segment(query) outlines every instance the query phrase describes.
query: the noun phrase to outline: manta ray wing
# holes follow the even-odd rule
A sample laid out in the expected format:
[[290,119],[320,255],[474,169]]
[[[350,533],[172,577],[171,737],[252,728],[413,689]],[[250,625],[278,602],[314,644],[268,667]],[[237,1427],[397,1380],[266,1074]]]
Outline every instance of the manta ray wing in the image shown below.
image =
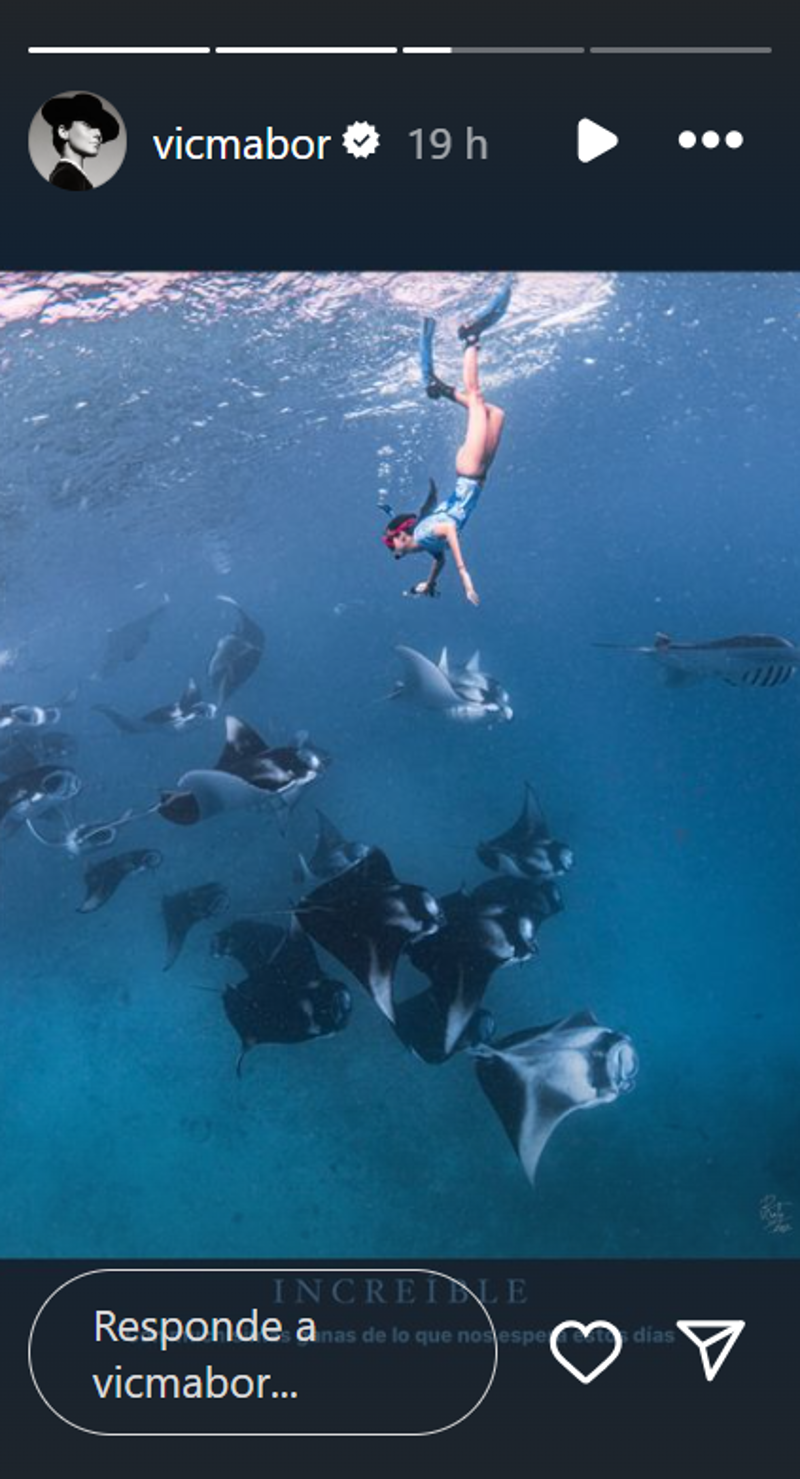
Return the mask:
[[142,720],[126,715],[112,706],[106,705],[93,705],[94,711],[103,714],[121,733],[136,734],[141,734],[148,731],[150,720],[149,716]]
[[398,1031],[407,1045],[429,1061],[441,1061],[456,1050],[480,1006],[491,978],[501,962],[485,948],[481,936],[479,918],[470,895],[460,891],[440,899],[445,921],[440,929],[409,947],[408,953],[412,964],[431,981],[429,991],[398,1005]]
[[270,796],[239,776],[215,770],[187,772],[178,782],[178,790],[182,793],[191,793],[199,814],[195,820],[204,820],[222,813],[236,810],[269,808],[271,804]]
[[188,713],[197,703],[201,701],[201,692],[195,680],[190,679],[184,691],[178,701],[177,707],[182,714]]
[[546,820],[533,787],[526,781],[524,799],[522,809],[516,821],[505,832],[490,840],[488,846],[513,855],[525,849],[530,843],[549,836]]
[[220,595],[216,598],[222,603],[230,605],[235,609],[237,616],[236,636],[261,651],[265,643],[265,636],[262,628],[246,613],[242,607],[234,598],[224,595]]
[[282,941],[274,953],[270,962],[270,971],[273,977],[276,989],[289,993],[297,993],[311,981],[318,978],[321,974],[318,960],[311,940],[293,918],[291,928],[286,932]]
[[396,650],[404,666],[404,679],[397,695],[414,702],[425,708],[436,710],[445,710],[458,704],[459,697],[446,671],[419,652],[406,646],[397,646]]
[[264,921],[245,918],[234,921],[211,939],[210,952],[216,958],[232,958],[238,961],[250,976],[255,976],[271,963],[284,941],[286,932],[282,927]]
[[397,881],[387,857],[378,848],[344,872],[320,885],[305,898],[297,916],[304,931],[345,966],[368,992],[390,1022],[395,1020],[392,995],[393,979],[397,961],[406,941],[399,929],[386,921],[386,900],[397,889]]
[[324,860],[334,851],[344,845],[345,840],[343,835],[334,824],[323,812],[316,808],[316,813],[318,821],[318,833],[316,849],[312,859],[312,870],[318,858],[324,865]]
[[302,914],[302,926],[320,946],[334,956],[362,985],[388,1020],[394,1021],[393,986],[394,972],[404,943],[394,931],[381,928],[377,921],[369,921],[344,912],[332,914],[315,907],[307,908],[305,901]]
[[255,730],[244,721],[233,716],[227,716],[225,721],[226,739],[215,768],[221,771],[237,773],[243,764],[256,758],[269,753],[270,747]]

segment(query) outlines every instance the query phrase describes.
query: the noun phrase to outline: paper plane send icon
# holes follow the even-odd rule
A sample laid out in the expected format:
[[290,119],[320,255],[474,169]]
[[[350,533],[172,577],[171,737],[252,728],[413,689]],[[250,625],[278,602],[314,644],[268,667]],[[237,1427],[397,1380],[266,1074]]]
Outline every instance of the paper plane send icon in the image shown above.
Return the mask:
[[745,1320],[678,1320],[676,1324],[678,1329],[698,1346],[706,1379],[712,1382],[745,1327]]
[[578,124],[578,139],[577,150],[579,160],[584,163],[588,163],[617,146],[619,140],[617,135],[588,118],[582,118]]

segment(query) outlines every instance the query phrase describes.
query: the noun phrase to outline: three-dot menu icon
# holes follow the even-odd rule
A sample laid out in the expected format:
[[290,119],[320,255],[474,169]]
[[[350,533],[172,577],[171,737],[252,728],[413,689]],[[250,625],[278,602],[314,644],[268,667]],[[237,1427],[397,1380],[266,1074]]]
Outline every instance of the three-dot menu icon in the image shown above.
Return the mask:
[[705,130],[700,137],[693,131],[688,129],[682,131],[678,136],[678,143],[681,148],[686,150],[693,149],[699,143],[705,148],[711,150],[718,148],[722,142],[730,149],[737,150],[744,145],[744,136],[740,130],[729,130],[723,137],[715,130]]

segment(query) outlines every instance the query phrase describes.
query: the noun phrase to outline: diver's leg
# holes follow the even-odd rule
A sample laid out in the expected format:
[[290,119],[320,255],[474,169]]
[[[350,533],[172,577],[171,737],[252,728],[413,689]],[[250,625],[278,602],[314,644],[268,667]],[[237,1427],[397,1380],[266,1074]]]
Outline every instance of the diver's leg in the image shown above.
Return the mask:
[[456,475],[471,478],[479,478],[483,476],[488,466],[488,431],[489,423],[486,404],[480,394],[473,394],[466,402],[468,413],[467,428],[465,438],[456,455]]
[[487,418],[486,471],[493,460],[499,445],[505,421],[505,412],[500,408],[492,404],[486,404]]
[[456,472],[458,476],[477,478],[484,476],[497,451],[506,414],[498,407],[486,402],[480,389],[477,345],[470,345],[465,351],[463,368],[464,392],[457,392],[458,402],[466,407],[468,413],[467,432],[456,458]]
[[467,396],[480,395],[478,345],[466,347],[463,357],[463,371],[464,389]]

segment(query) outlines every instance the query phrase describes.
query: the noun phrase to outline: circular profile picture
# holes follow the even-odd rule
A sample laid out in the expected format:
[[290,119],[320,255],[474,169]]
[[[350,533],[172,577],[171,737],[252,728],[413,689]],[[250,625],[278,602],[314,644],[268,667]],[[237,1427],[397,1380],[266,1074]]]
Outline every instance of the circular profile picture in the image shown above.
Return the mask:
[[119,114],[105,99],[87,92],[72,92],[57,95],[45,102],[32,121],[29,132],[29,152],[37,171],[51,185],[63,190],[87,191],[104,184],[116,174],[124,159],[127,141],[125,126]]

